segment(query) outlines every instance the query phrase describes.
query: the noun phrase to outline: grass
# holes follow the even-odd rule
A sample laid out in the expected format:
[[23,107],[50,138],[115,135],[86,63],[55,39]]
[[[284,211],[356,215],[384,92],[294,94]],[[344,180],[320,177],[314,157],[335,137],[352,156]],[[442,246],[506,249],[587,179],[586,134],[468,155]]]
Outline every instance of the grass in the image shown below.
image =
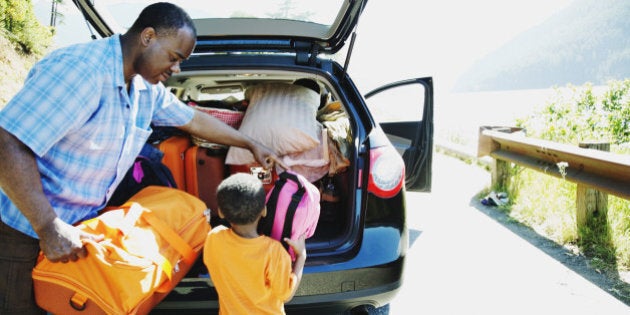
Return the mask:
[[519,221],[533,228],[537,231],[558,243],[563,244],[574,242],[577,238],[577,232],[575,220],[575,197],[576,185],[562,179],[546,175],[532,170],[517,167],[518,170],[512,178],[508,192],[512,199],[512,204],[510,210],[510,215]]
[[17,51],[14,46],[4,36],[0,36],[0,86],[3,86],[0,90],[0,109],[2,109],[6,104],[19,90],[22,86],[29,69],[38,59],[38,57],[34,55],[25,55]]
[[630,200],[608,195],[608,209],[605,215],[598,215],[588,222],[586,227],[578,229],[576,223],[575,212],[576,184],[562,179],[546,175],[540,172],[515,166],[515,170],[507,190],[510,196],[510,204],[499,208],[516,221],[531,227],[539,234],[571,250],[575,253],[584,255],[593,269],[604,274],[617,283],[611,290],[624,299],[630,301]]
[[[560,244],[577,246],[579,250],[593,259],[600,268],[608,270],[630,271],[630,201],[613,196],[608,196],[607,211],[592,218],[585,227],[577,228],[575,223],[576,184],[535,171],[515,167],[509,189],[513,202],[509,211],[512,216]],[[597,91],[589,84],[579,87],[570,86],[569,92],[559,93],[541,110],[527,118],[517,119],[517,124],[526,129],[528,136],[563,143],[576,145],[586,139],[606,139],[611,144],[610,151],[617,154],[629,154],[630,135],[627,130],[630,113],[627,108],[630,103],[630,79],[619,81],[611,81],[605,89]]]
[[[577,228],[576,217],[576,206],[577,184],[561,178],[516,165],[512,165],[509,181],[505,187],[491,187],[479,197],[484,198],[490,190],[507,192],[510,198],[510,203],[496,208],[506,213],[513,220],[530,227],[539,234],[569,249],[576,254],[584,255],[590,267],[618,283],[611,289],[626,301],[630,301],[630,200],[610,195],[607,198],[607,211],[591,218],[584,227]],[[630,79],[612,83],[602,92],[596,92],[591,86],[573,87],[564,95],[558,93],[542,111],[535,113],[530,117],[516,120],[515,126],[524,127],[529,137],[576,145],[586,139],[608,139],[611,144],[610,151],[617,154],[630,155],[630,135],[628,128],[630,121]]]
[[630,271],[630,215],[630,201],[613,196],[608,196],[608,209],[606,215],[600,215],[596,217],[585,227],[579,230],[576,225],[575,212],[576,184],[529,169],[521,169],[513,176],[509,192],[512,202],[508,210],[511,217],[531,227],[539,233],[560,244],[567,246],[575,246],[587,256],[596,259],[599,269],[622,272]]

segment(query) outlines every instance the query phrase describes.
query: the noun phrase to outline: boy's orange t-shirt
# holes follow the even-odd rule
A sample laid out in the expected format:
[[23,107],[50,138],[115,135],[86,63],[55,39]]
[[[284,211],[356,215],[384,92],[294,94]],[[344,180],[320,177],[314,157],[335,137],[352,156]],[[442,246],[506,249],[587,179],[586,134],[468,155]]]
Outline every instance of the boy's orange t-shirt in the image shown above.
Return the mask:
[[297,280],[292,273],[291,259],[288,253],[278,241],[264,235],[253,239],[247,239],[239,236],[230,229],[223,226],[219,226],[212,229],[207,236],[203,251],[203,259],[219,297],[220,314],[285,314],[283,302],[289,298]]

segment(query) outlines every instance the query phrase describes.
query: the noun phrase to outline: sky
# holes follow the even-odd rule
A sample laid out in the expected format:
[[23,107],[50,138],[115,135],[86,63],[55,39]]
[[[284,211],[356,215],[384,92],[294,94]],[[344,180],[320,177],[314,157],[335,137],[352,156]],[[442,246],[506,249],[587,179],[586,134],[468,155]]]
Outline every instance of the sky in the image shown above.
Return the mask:
[[[359,27],[351,65],[364,64],[370,65],[369,71],[361,69],[359,75],[372,76],[376,73],[386,78],[361,78],[371,85],[396,80],[395,76],[406,78],[425,76],[432,76],[446,88],[452,86],[459,75],[476,61],[509,41],[520,33],[543,22],[555,13],[569,5],[573,0],[533,0],[525,1],[503,0],[452,0],[428,1],[378,0],[368,2]],[[372,56],[377,52],[377,57]]]
[[[442,0],[438,1],[380,0],[369,0],[361,18],[357,32],[357,37],[348,70],[361,90],[368,91],[383,84],[399,80],[417,77],[432,76],[437,88],[448,90],[455,82],[458,76],[474,63],[488,53],[498,48],[522,32],[541,23],[576,0],[532,0],[526,1],[504,0]],[[65,16],[63,24],[58,24],[57,46],[68,44],[67,39],[89,40],[89,35],[85,23],[78,15],[78,10],[73,7],[69,8],[59,7]],[[43,24],[48,25],[50,21],[51,0],[32,0],[37,14]],[[67,5],[73,6],[70,0],[64,0]]]

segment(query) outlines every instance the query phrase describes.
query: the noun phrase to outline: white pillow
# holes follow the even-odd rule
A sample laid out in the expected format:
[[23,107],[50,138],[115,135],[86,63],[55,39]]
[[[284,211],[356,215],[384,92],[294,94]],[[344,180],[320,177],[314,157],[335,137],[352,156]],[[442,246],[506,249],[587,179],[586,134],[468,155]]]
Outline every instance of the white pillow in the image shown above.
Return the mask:
[[[280,157],[282,162],[294,172],[302,175],[310,182],[314,182],[318,180],[329,173],[330,164],[330,160],[328,138],[328,132],[320,123],[320,144],[316,147],[306,151],[285,155]],[[285,170],[277,166],[276,166],[277,174]]]
[[[319,135],[320,131],[316,117],[317,110],[320,100],[319,94],[308,88],[287,83],[266,83],[257,85],[247,89],[244,96],[250,101],[242,121],[238,130],[270,148],[279,156],[306,151],[316,147],[319,143]],[[257,162],[249,150],[231,146],[226,157],[226,164],[248,164]]]

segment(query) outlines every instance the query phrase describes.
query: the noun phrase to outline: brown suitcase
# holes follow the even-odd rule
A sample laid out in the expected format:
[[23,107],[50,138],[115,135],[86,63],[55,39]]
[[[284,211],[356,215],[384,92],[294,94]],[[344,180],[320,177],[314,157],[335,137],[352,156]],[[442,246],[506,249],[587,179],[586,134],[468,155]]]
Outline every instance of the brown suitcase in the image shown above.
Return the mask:
[[194,145],[186,150],[185,159],[185,167],[187,192],[197,197],[205,202],[207,206],[211,211],[213,216],[218,216],[216,196],[216,190],[218,186],[225,177],[227,173],[225,163],[225,157],[227,152],[227,148],[207,148]]
[[170,170],[177,185],[177,188],[186,191],[186,179],[184,163],[186,149],[187,150],[192,144],[189,136],[176,135],[168,138],[158,144],[158,147],[164,154],[162,161]]

